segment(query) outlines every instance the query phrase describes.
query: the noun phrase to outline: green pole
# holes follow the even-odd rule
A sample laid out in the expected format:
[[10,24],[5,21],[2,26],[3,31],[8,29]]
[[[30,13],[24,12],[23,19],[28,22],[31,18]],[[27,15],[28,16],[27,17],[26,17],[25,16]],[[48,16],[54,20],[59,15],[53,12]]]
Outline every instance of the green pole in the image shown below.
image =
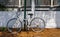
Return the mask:
[[24,0],[24,31],[26,31],[26,0]]

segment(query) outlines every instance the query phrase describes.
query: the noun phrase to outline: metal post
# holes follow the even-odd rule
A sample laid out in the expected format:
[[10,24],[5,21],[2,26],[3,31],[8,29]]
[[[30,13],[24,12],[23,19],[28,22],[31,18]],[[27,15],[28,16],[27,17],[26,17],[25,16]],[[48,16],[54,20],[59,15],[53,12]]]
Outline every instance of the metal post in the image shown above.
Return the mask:
[[21,0],[19,0],[18,11],[19,13],[21,5]]
[[53,0],[51,0],[51,7],[53,7]]
[[21,6],[21,0],[19,0],[19,9]]
[[[35,13],[35,1],[34,3],[35,0],[30,1],[32,2],[32,13],[34,14]],[[34,16],[33,14],[33,18]]]
[[24,31],[26,31],[26,0],[24,0]]

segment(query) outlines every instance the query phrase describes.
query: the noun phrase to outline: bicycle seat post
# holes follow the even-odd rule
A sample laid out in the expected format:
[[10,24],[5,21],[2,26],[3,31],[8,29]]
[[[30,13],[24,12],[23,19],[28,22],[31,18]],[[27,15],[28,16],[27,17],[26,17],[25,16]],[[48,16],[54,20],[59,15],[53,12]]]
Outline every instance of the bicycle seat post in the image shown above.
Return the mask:
[[[27,14],[31,17],[29,17],[30,19],[30,21],[33,15],[32,13]],[[29,31],[29,26],[28,29]],[[29,22],[29,24],[30,24],[30,23]]]

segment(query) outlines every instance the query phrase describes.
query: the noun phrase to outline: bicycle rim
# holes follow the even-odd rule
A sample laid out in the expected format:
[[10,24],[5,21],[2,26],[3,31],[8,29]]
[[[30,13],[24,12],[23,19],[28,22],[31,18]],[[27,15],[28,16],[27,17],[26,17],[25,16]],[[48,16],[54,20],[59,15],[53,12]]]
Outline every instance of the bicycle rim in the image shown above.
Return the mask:
[[34,17],[30,23],[30,26],[33,31],[36,32],[40,32],[44,30],[45,26],[45,21],[42,19],[38,17],[35,18]]
[[10,19],[7,24],[7,28],[9,32],[13,33],[14,32],[20,32],[21,31],[21,27],[22,23],[19,19],[18,21],[17,18],[12,18],[14,19]]

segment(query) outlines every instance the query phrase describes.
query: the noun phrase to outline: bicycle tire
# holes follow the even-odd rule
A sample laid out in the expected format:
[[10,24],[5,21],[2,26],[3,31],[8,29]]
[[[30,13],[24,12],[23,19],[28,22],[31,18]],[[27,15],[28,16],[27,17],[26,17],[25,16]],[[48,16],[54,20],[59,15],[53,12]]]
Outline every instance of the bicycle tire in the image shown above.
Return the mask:
[[[34,32],[40,32],[43,31],[45,27],[45,21],[42,18],[37,17],[33,18],[30,23],[30,25],[29,25]],[[33,25],[34,27],[32,27]],[[36,27],[36,30],[35,30]],[[38,24],[38,26],[37,25]],[[37,29],[38,28],[38,30]],[[38,21],[39,21],[39,22]],[[37,24],[36,24],[37,23]],[[39,23],[39,24],[38,23]],[[43,24],[43,25],[42,24]]]
[[[7,28],[9,32],[13,33],[14,32],[13,29],[15,22],[16,24],[17,18],[12,18],[14,19],[10,19],[7,23]],[[18,27],[16,32],[20,32],[21,31],[22,23],[20,20],[17,22],[21,23],[19,25],[21,27]],[[15,25],[17,26],[19,24]]]

